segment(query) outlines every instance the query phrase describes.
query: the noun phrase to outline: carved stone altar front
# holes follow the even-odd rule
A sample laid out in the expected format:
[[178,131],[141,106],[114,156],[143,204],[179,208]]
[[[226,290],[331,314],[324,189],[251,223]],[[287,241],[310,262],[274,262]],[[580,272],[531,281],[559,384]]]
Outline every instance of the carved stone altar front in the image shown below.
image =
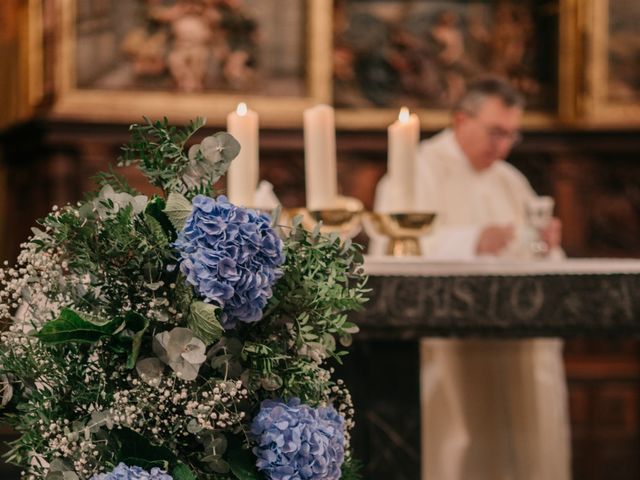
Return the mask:
[[[613,350],[618,341],[640,334],[640,260],[572,260],[554,263],[511,263],[481,262],[470,264],[368,258],[364,266],[370,277],[371,298],[363,311],[351,317],[361,328],[345,364],[336,369],[351,387],[356,409],[357,426],[353,441],[357,456],[365,462],[365,478],[373,480],[414,480],[420,477],[420,427],[418,339],[424,336],[491,336],[496,337],[561,336],[574,339],[568,345],[581,343],[580,338],[596,339],[607,338],[605,343]],[[574,478],[588,479],[612,478],[631,479],[640,471],[636,462],[629,463],[638,453],[621,449],[630,442],[618,433],[623,425],[633,425],[638,412],[637,381],[634,373],[626,372],[624,364],[608,363],[608,373],[618,379],[603,386],[600,379],[576,368],[570,362],[567,366],[571,405],[574,469]],[[604,465],[608,463],[618,465],[616,472],[599,468],[589,470],[589,465]],[[603,428],[597,431],[584,430],[592,422],[598,422]]]
[[617,336],[640,332],[640,260],[567,260],[559,262],[512,262],[508,263],[482,262],[470,264],[456,263],[402,262],[370,258],[366,264],[366,270],[371,275],[368,285],[372,290],[372,296],[364,311],[353,317],[367,338],[394,338],[415,339],[425,336],[455,336],[486,335],[510,337],[539,336],[565,336],[602,334]]

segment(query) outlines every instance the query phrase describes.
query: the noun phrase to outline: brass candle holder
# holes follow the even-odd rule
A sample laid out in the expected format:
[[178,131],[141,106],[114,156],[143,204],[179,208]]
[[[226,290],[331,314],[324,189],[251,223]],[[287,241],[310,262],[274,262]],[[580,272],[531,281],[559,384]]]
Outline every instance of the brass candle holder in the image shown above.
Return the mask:
[[363,204],[357,199],[350,197],[339,197],[336,207],[330,208],[311,210],[304,208],[296,208],[287,210],[291,219],[298,215],[302,215],[302,226],[309,231],[319,227],[321,234],[338,234],[342,240],[353,238],[361,231],[361,214],[363,210]]
[[389,238],[386,254],[399,257],[402,256],[418,256],[422,254],[420,246],[420,238],[428,234],[436,217],[436,213],[430,212],[376,213],[371,211],[368,215],[374,229]]

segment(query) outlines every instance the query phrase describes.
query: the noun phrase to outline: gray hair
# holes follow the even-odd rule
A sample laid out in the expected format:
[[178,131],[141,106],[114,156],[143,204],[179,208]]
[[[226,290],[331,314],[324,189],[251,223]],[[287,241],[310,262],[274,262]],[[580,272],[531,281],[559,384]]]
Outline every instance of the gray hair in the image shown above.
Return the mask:
[[471,114],[475,114],[488,97],[498,97],[508,107],[516,107],[524,109],[526,102],[524,97],[518,90],[505,80],[496,76],[487,76],[479,78],[468,83],[465,93],[458,99],[453,108],[453,112],[465,112]]

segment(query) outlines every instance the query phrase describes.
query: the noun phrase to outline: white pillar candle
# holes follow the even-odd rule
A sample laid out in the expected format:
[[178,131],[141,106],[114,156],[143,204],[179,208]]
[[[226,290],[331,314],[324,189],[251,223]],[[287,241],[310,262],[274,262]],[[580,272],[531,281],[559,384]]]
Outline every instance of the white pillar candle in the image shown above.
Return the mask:
[[258,140],[258,113],[248,109],[245,103],[240,103],[235,112],[228,113],[227,120],[227,131],[239,141],[241,148],[239,154],[231,163],[227,175],[227,194],[231,203],[247,207],[253,207],[255,193],[259,179]]
[[337,201],[337,181],[336,146],[334,109],[327,105],[318,105],[304,111],[305,172],[306,194],[306,205],[309,210],[315,210],[335,208]]
[[415,162],[420,132],[419,120],[416,114],[410,114],[406,107],[402,107],[398,120],[388,127],[388,167],[389,187],[391,191],[390,199],[392,204],[387,206],[389,211],[402,212],[409,212],[415,209],[414,200]]

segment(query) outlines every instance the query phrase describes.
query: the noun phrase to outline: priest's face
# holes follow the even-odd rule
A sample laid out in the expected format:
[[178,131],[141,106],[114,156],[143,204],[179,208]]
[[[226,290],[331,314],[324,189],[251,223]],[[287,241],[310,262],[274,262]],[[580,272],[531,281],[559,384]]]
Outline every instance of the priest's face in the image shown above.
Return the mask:
[[507,106],[499,97],[487,97],[478,107],[476,112],[466,112],[462,111],[454,113],[454,129],[457,141],[462,149],[469,159],[473,168],[478,171],[483,171],[497,161],[506,158],[514,144],[520,140],[520,129],[523,111],[519,106]]

